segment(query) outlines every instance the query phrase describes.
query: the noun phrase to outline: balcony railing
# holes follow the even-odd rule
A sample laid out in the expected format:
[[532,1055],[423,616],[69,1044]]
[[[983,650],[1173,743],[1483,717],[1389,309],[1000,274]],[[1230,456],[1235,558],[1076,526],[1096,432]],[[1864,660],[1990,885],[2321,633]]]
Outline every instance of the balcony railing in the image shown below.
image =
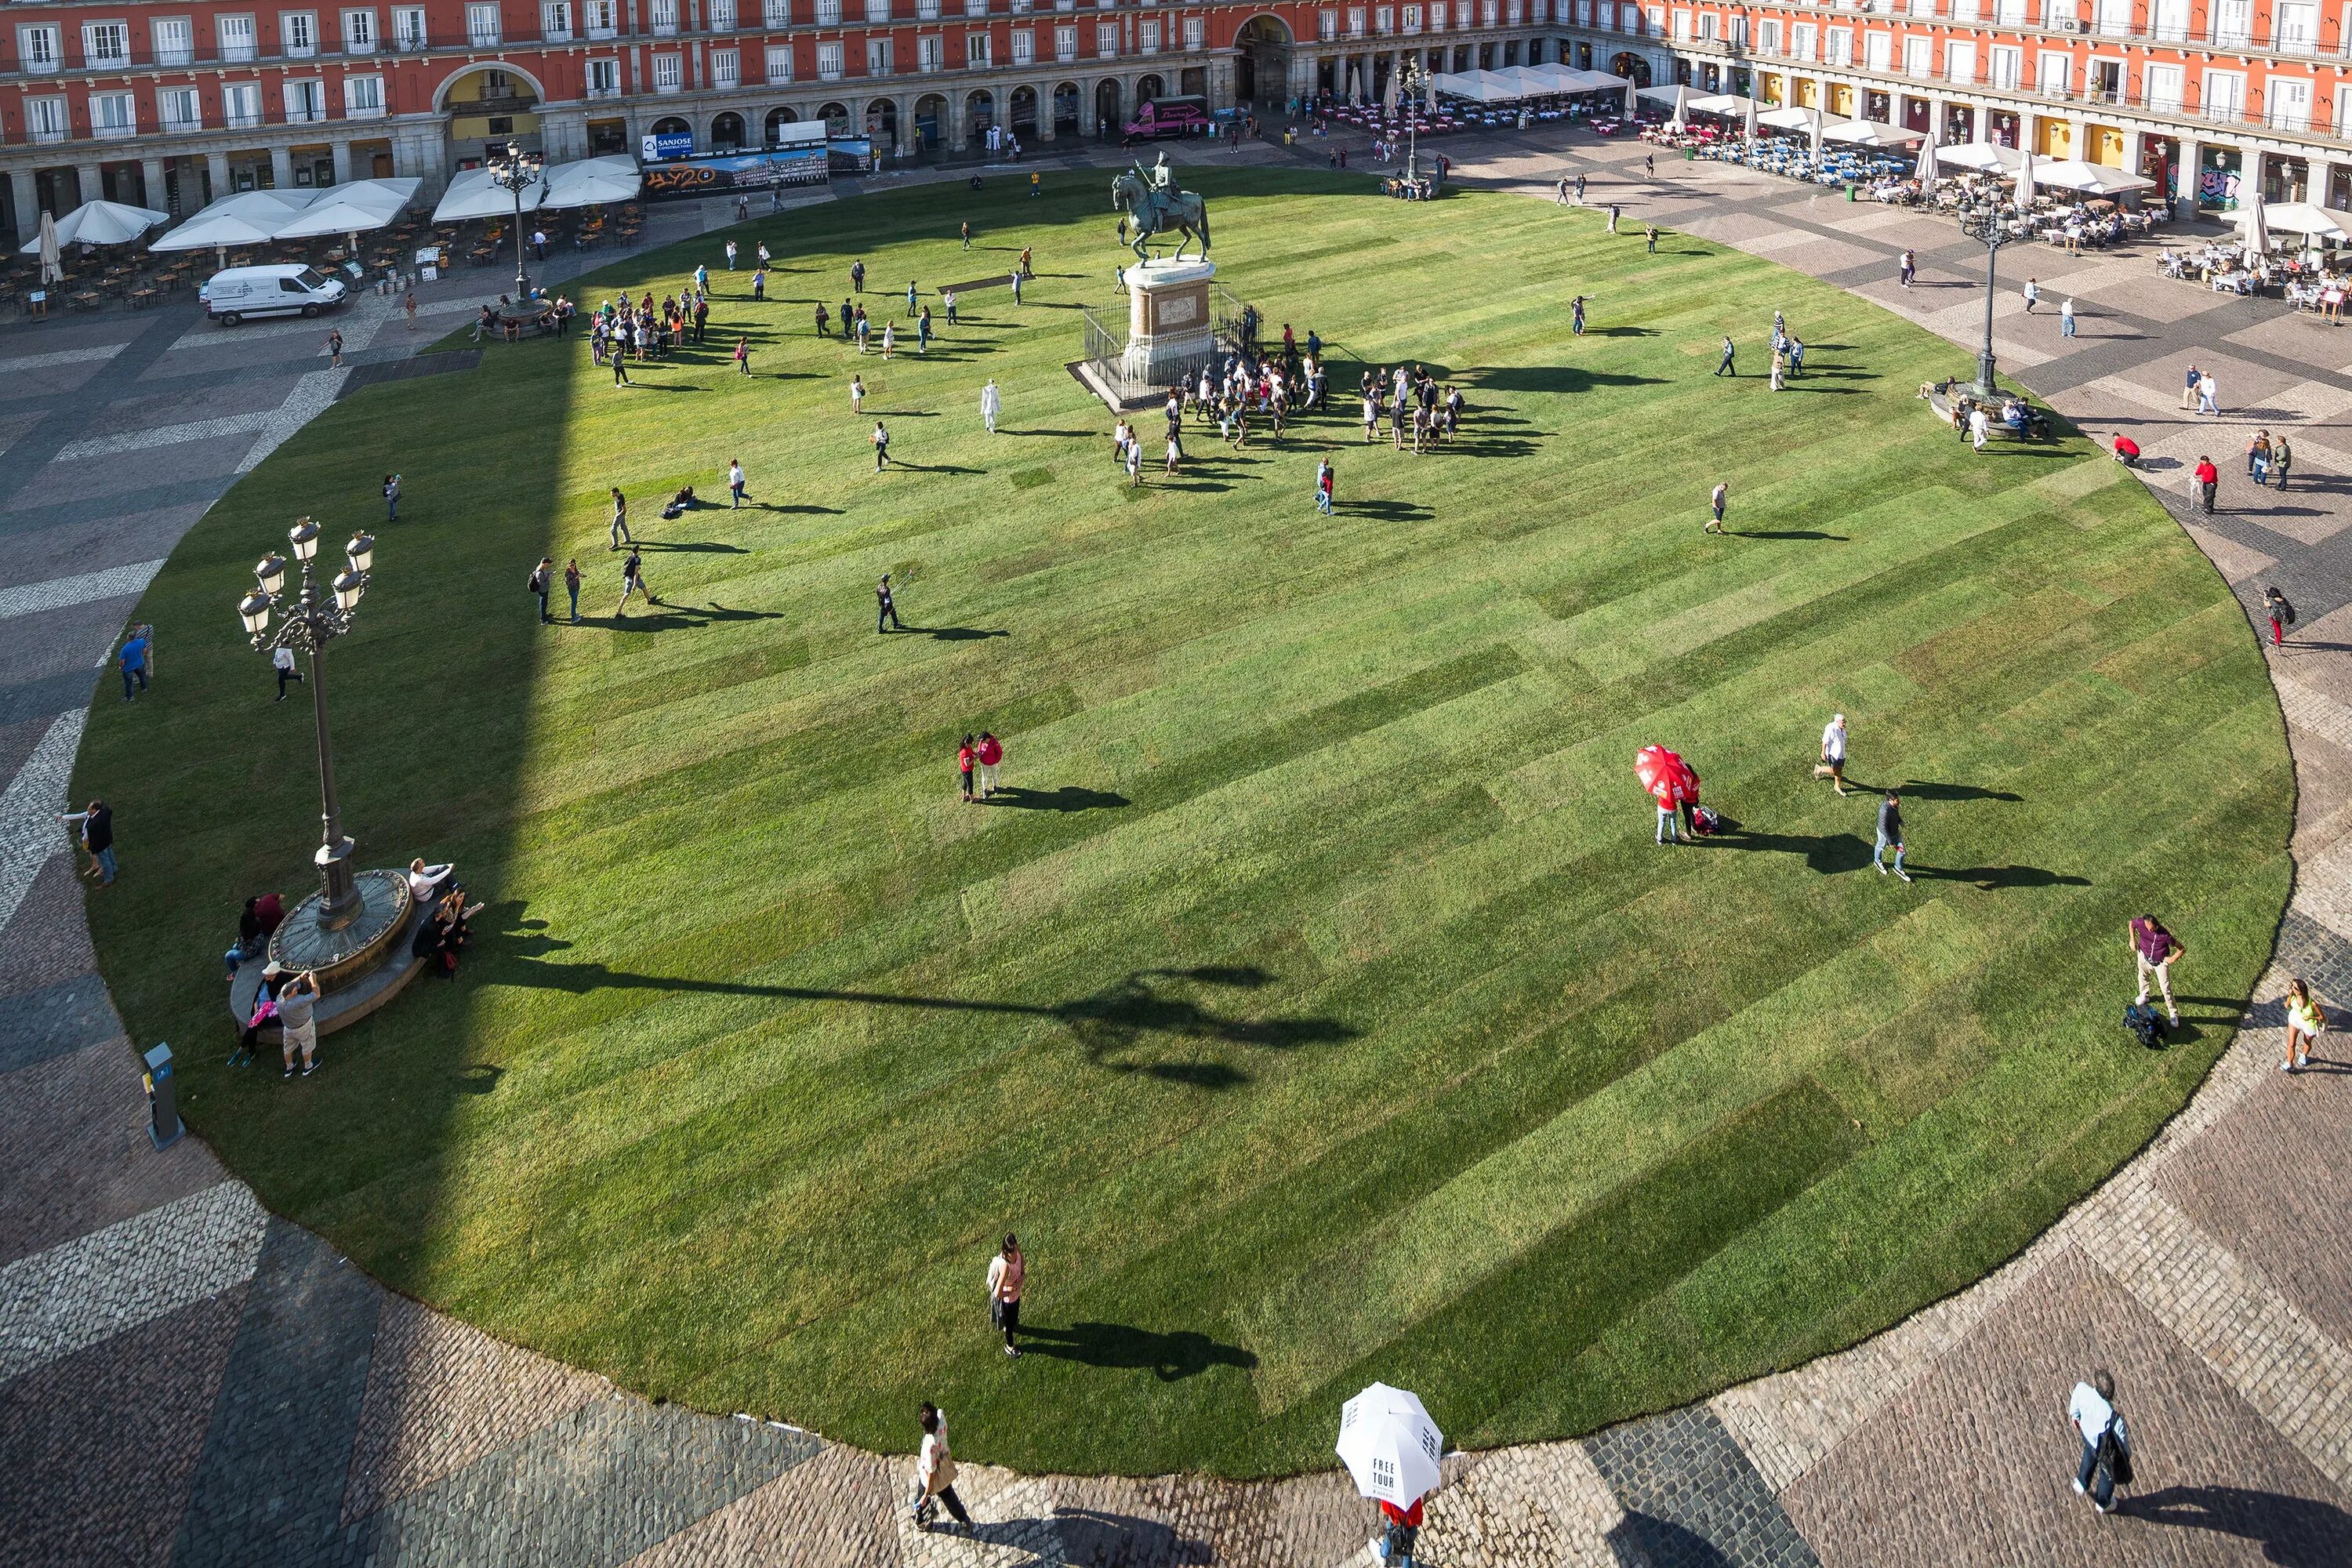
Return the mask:
[[28,140],[39,143],[63,142],[68,140],[70,133],[68,128],[50,126],[33,126],[28,129]]
[[224,111],[223,119],[225,127],[228,129],[257,129],[264,123],[264,117],[261,111],[257,110],[232,110]]
[[138,135],[138,127],[134,124],[117,125],[95,125],[92,129],[92,138],[100,140],[126,140]]

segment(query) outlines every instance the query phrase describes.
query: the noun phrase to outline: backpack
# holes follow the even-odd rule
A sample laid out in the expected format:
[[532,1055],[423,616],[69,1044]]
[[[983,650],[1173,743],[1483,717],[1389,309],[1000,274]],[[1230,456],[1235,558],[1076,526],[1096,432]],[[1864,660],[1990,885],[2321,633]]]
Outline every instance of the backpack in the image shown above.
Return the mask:
[[2284,625],[2294,626],[2297,618],[2294,609],[2287,599],[2281,595],[2273,602]]
[[1722,820],[1717,813],[1704,805],[1693,807],[1692,823],[1695,833],[1700,836],[1711,836],[1721,830]]
[[2103,1436],[2103,1446],[2106,1448],[2113,1479],[2118,1485],[2131,1485],[2135,1479],[2129,1432],[2120,1411],[2115,1413],[2109,1429]]
[[2150,1049],[2164,1048],[2165,1019],[2152,1005],[2136,1003],[2124,1009],[2123,1021],[2142,1047]]

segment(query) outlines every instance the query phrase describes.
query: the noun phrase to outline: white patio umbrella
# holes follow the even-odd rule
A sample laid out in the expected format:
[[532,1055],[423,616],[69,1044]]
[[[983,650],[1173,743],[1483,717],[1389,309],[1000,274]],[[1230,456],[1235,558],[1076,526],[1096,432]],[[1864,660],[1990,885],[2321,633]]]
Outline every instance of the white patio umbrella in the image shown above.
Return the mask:
[[[169,213],[100,199],[84,204],[54,222],[58,244],[115,245],[137,239],[153,226],[171,221]],[[41,247],[38,237],[22,247],[21,254],[35,254]]]
[[1978,172],[2015,173],[2021,165],[2022,158],[2016,151],[1996,143],[1973,142],[1937,148],[1937,155],[1939,166]]
[[1679,84],[1675,90],[1673,108],[1666,124],[1669,129],[1677,130],[1686,129],[1689,108],[1690,93],[1687,84]]
[[2246,247],[2259,254],[2267,253],[2271,247],[2271,236],[2263,196],[2257,186],[2251,190],[2251,203],[2240,219]]
[[[492,182],[487,169],[466,170],[454,177],[431,217],[436,224],[511,216],[517,210],[514,194]],[[527,213],[541,205],[547,195],[547,183],[544,177],[522,189],[520,209]]]
[[1396,115],[1400,101],[1401,72],[1393,69],[1390,72],[1384,100],[1384,106],[1389,116],[1392,118]]
[[1344,1405],[1336,1449],[1362,1496],[1390,1502],[1403,1510],[1437,1486],[1444,1438],[1419,1398],[1412,1393],[1376,1382]]
[[1784,107],[1764,110],[1756,116],[1757,122],[1766,127],[1780,130],[1799,131],[1807,129],[1812,124],[1813,115],[1811,110],[1792,107]]
[[1743,139],[1751,144],[1756,139],[1759,116],[1759,107],[1756,100],[1751,98],[1747,100],[1743,127]]
[[2024,152],[2017,170],[2016,187],[2016,202],[2021,207],[2032,204],[2033,189],[2036,184],[2034,157],[2030,149]]
[[2042,188],[2068,190],[2093,195],[2112,195],[2153,188],[2154,182],[2118,169],[2071,158],[2037,165],[2035,180]]
[[278,229],[275,238],[292,238],[345,235],[355,243],[357,233],[383,227],[397,217],[422,182],[414,178],[362,181],[346,186],[330,187],[324,195]]
[[1925,140],[1922,143],[1915,169],[1915,177],[1924,189],[1932,187],[1938,178],[1938,150],[1933,140]]
[[1825,127],[1822,113],[1819,106],[1815,104],[1811,110],[1810,128],[1810,145],[1812,153],[1817,159],[1822,147]]
[[1628,79],[1625,83],[1622,110],[1622,117],[1629,121],[1635,118],[1637,111],[1636,89],[1632,80]]
[[[2308,203],[2263,203],[2258,210],[2264,227],[2270,234],[2293,233],[2315,240],[2342,241],[2352,238],[2352,213]],[[2238,225],[2242,231],[2258,209],[2248,206],[2234,216]]]
[[215,248],[217,265],[226,266],[226,250],[230,246],[247,246],[266,243],[274,237],[277,226],[261,224],[231,212],[214,212],[209,207],[184,224],[151,242],[151,250],[186,250]]
[[44,285],[63,281],[64,278],[57,224],[53,214],[43,210],[38,234],[33,245],[40,258],[40,279]]
[[547,173],[546,208],[565,209],[635,200],[642,187],[642,175],[635,160],[624,154],[598,157],[558,165]]

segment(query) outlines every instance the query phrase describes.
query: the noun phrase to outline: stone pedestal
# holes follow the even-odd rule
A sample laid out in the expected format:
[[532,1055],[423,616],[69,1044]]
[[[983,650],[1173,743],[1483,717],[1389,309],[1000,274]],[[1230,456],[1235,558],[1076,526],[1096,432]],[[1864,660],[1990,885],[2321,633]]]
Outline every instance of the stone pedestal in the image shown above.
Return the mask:
[[1126,269],[1125,277],[1130,296],[1129,338],[1120,367],[1127,380],[1170,385],[1214,353],[1215,345],[1208,288],[1216,269],[1206,260],[1156,259]]

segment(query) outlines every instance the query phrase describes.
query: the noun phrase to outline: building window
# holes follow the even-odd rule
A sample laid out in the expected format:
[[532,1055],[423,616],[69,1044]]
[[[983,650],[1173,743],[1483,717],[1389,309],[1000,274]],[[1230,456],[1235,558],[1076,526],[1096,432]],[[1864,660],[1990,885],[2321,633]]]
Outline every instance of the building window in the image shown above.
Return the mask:
[[1367,11],[1362,5],[1349,8],[1348,15],[1348,35],[1352,37],[1362,37],[1366,33]]
[[793,64],[792,46],[786,44],[770,44],[765,48],[765,79],[772,84],[789,83],[793,79]]
[[677,0],[650,0],[646,9],[649,29],[655,36],[667,37],[675,35],[677,31],[678,18]]
[[395,7],[393,12],[393,47],[399,51],[407,52],[422,51],[429,47],[429,35],[425,10],[421,7]]
[[1189,16],[1183,19],[1182,26],[1183,47],[1187,51],[1197,51],[1204,47],[1204,19],[1199,16]]
[[992,61],[990,35],[984,32],[974,32],[966,34],[965,42],[966,68],[981,68],[988,67]]
[[714,32],[731,32],[737,29],[737,12],[736,0],[706,0],[705,13],[708,30]]
[[1034,62],[1034,34],[1026,28],[1015,30],[1011,36],[1011,61],[1017,66],[1026,66]]
[[317,32],[315,16],[311,13],[299,12],[280,13],[281,37],[284,55],[295,58],[309,58],[317,53]]
[[1075,60],[1077,56],[1077,29],[1073,26],[1059,26],[1055,29],[1056,59],[1062,61]]
[[130,58],[127,24],[117,22],[84,24],[82,30],[85,65],[91,67],[127,65]]
[[352,118],[380,117],[384,111],[383,79],[381,75],[345,76],[343,82],[346,116]]
[[917,0],[916,15],[918,19],[923,21],[935,21],[940,16],[940,0]]
[[1161,38],[1160,23],[1156,19],[1139,23],[1139,52],[1149,54],[1160,52]]
[[764,24],[771,28],[780,28],[791,26],[791,8],[790,0],[764,0]]
[[262,122],[261,89],[257,83],[239,83],[224,86],[223,90],[224,123],[232,130],[258,127]]
[[1948,42],[1946,47],[1946,79],[1955,84],[1969,84],[1974,81],[1976,75],[1976,47],[1972,42]]
[[815,22],[820,26],[838,26],[841,20],[841,0],[815,0],[814,6]]
[[1097,24],[1096,53],[1098,58],[1115,58],[1118,53],[1118,26],[1115,23]]
[[892,57],[891,41],[887,36],[880,37],[868,37],[865,41],[865,68],[867,76],[881,77],[892,74]]
[[184,66],[192,63],[194,58],[193,25],[187,17],[158,19],[151,23],[151,40],[156,64],[163,66]]
[[2293,4],[2281,0],[2274,9],[2274,48],[2281,53],[2315,54],[2318,48],[2318,7],[2312,4]]
[[1319,40],[1326,41],[1335,40],[1339,34],[1339,16],[1336,10],[1327,8],[1318,12],[1318,36]]
[[1701,41],[1712,41],[1717,38],[1718,17],[1717,12],[1700,12],[1697,16],[1697,36]]
[[1521,26],[1525,20],[1525,0],[1507,0],[1506,15],[1508,25],[1514,26]]
[[890,19],[890,0],[865,0],[864,8],[865,19],[870,24],[886,24]]
[[189,88],[159,89],[157,96],[160,122],[165,132],[194,132],[202,128],[200,98],[196,89]]
[[1995,46],[1990,52],[1990,79],[1994,86],[2015,90],[2021,84],[2022,56],[2022,49],[2013,47]]
[[1373,18],[1373,26],[1376,34],[1384,36],[1392,33],[1394,29],[1393,7],[1386,5],[1381,5],[1374,8]]
[[964,0],[964,12],[967,16],[982,17],[988,15],[988,0]]
[[467,5],[465,11],[468,44],[475,47],[495,47],[501,43],[502,36],[500,7],[497,4],[476,3]]
[[2183,108],[2184,68],[2178,65],[2151,65],[2147,68],[2145,83],[2146,106],[2153,111],[2179,112]]
[[60,29],[52,26],[20,26],[17,31],[19,58],[22,69],[28,73],[49,73],[58,71],[61,65]]
[[1933,76],[1933,40],[1927,37],[1915,36],[1907,37],[1905,42],[1905,74],[1916,79],[1926,79]]
[[586,62],[586,94],[591,99],[614,99],[620,94],[618,60],[614,58],[592,58]]
[[63,98],[39,98],[24,100],[26,130],[30,140],[37,142],[64,142],[71,131],[67,100]]
[[250,61],[257,58],[257,51],[255,21],[251,16],[221,16],[215,18],[216,43],[220,58],[226,62]]
[[2071,82],[2071,57],[2066,54],[2044,51],[2039,54],[2037,59],[2036,91],[2044,97],[2062,98],[2069,96]]
[[2211,8],[2213,43],[2221,47],[2250,47],[2252,38],[2252,0],[2212,0]]
[[2203,114],[2208,120],[2233,123],[2242,117],[2244,100],[2244,78],[2242,73],[2208,70],[2203,77]]
[[326,119],[322,83],[314,79],[285,81],[281,89],[288,122],[315,122]]
[[618,35],[618,0],[583,0],[581,15],[586,37],[591,39],[612,39]]
[[925,34],[918,37],[918,73],[933,73],[944,69],[944,40],[940,35]]
[[1825,35],[1825,63],[1834,66],[1850,66],[1853,61],[1853,35],[1850,28],[1830,28]]
[[740,84],[740,51],[733,48],[712,49],[709,56],[710,83],[714,88],[732,88]]
[[1692,16],[1688,10],[1677,9],[1673,15],[1673,37],[1679,41],[1688,41],[1692,36]]
[[92,136],[101,138],[122,138],[133,135],[137,132],[135,96],[129,92],[92,93],[89,101],[90,122]]
[[2047,32],[2074,32],[2077,16],[2074,0],[2042,0],[2042,28]]
[[819,42],[816,47],[816,63],[818,78],[826,80],[839,79],[845,75],[843,44],[836,42]]
[[1865,68],[1874,72],[1885,73],[1891,71],[1892,35],[1885,32],[1868,32],[1864,37]]
[[1812,60],[1816,51],[1817,28],[1813,24],[1800,23],[1790,26],[1790,57],[1800,60]]
[[654,89],[658,92],[676,92],[681,89],[683,83],[682,57],[675,53],[659,53],[651,58]]

